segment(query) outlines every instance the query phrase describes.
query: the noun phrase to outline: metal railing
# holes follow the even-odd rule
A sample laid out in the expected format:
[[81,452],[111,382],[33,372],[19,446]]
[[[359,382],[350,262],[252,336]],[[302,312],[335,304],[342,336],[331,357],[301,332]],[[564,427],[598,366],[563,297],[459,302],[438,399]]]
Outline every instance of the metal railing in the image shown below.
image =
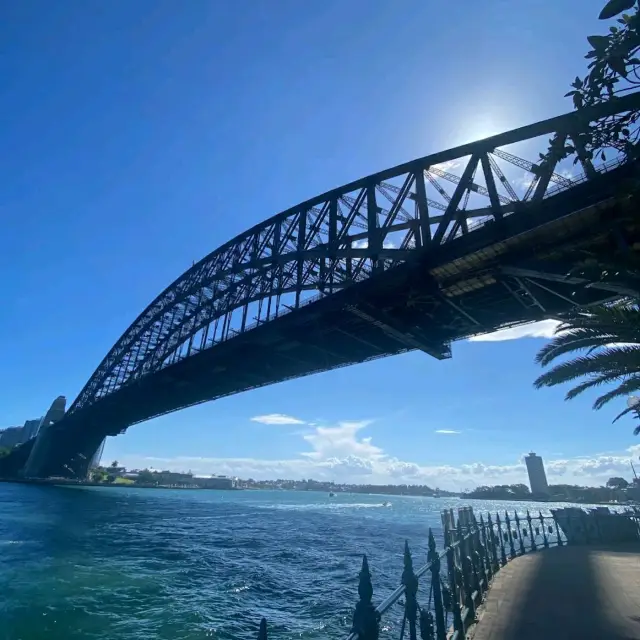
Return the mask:
[[[553,547],[562,547],[568,544],[614,543],[640,539],[640,514],[638,510],[617,514],[595,510],[588,513],[580,509],[563,510],[563,516],[513,512],[476,517],[471,507],[459,508],[456,518],[452,509],[441,512],[445,547],[439,552],[433,532],[429,527],[427,563],[415,571],[409,543],[405,541],[404,562],[400,585],[376,607],[373,602],[373,586],[367,555],[363,556],[358,585],[359,599],[354,610],[352,628],[346,640],[379,640],[382,617],[396,604],[402,604],[404,609],[398,640],[403,640],[406,632],[411,640],[465,640],[468,629],[476,620],[476,610],[483,600],[495,575],[509,562],[517,557]],[[267,640],[267,621],[263,617],[257,640]],[[418,593],[423,578],[425,588]]]

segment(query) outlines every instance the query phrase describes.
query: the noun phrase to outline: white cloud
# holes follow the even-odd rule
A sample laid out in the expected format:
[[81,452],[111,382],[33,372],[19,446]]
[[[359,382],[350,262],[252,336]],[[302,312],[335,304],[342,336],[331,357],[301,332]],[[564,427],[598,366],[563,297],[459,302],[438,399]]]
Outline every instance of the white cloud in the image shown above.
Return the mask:
[[284,414],[274,413],[272,414],[261,415],[252,417],[251,421],[269,425],[301,425],[305,424],[305,421]]
[[382,457],[382,450],[371,443],[371,437],[359,439],[357,433],[362,429],[369,425],[371,421],[360,421],[358,422],[342,422],[333,427],[326,427],[320,426],[316,427],[313,433],[304,435],[303,439],[312,446],[313,452],[303,452],[302,455],[315,460],[325,460],[334,457],[349,457],[354,456],[362,458],[378,459]]
[[[362,249],[368,247],[368,239],[367,238],[356,240],[352,242],[352,249]],[[389,239],[385,239],[383,242],[383,248],[388,249],[392,249],[397,247],[393,240]]]
[[434,430],[436,434],[449,435],[457,435],[461,433],[462,432],[457,430],[443,429]]
[[462,163],[461,160],[451,160],[433,166],[438,169],[442,171],[446,171],[448,172],[455,168],[460,167]]
[[534,178],[533,174],[525,171],[522,175],[511,180],[512,184],[517,188],[519,188],[526,191],[533,182]]
[[541,321],[517,326],[499,330],[494,332],[471,337],[469,341],[486,341],[490,342],[499,341],[505,341],[526,338],[544,338],[548,339],[554,337],[557,328],[561,323],[558,321],[549,319]]
[[[523,456],[508,464],[494,465],[479,461],[456,465],[434,465],[408,460],[402,460],[386,453],[372,442],[372,438],[362,434],[371,421],[350,421],[331,426],[317,426],[310,432],[299,434],[306,449],[295,456],[274,460],[250,458],[221,458],[201,456],[155,457],[140,455],[118,455],[118,460],[129,468],[153,467],[181,471],[191,470],[196,475],[220,474],[258,479],[295,479],[310,478],[340,482],[383,484],[425,484],[446,489],[461,490],[480,485],[528,483]],[[549,481],[556,484],[603,485],[609,477],[616,475],[630,477],[629,461],[640,456],[640,445],[635,445],[623,452],[608,452],[573,458],[550,457],[544,461]],[[439,432],[451,433],[456,431],[444,429]]]

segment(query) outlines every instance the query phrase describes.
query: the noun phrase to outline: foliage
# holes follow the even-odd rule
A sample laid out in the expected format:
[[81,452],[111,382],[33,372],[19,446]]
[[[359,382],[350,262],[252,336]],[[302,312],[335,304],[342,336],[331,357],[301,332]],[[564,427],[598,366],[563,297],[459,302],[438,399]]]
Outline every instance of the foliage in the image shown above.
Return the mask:
[[605,503],[615,501],[619,497],[618,490],[606,487],[582,487],[574,485],[549,485],[550,496],[552,500],[564,501],[584,504]]
[[10,454],[13,448],[14,447],[0,447],[0,458],[7,456]]
[[111,468],[118,468],[118,462],[119,461],[115,460],[110,464]]
[[470,492],[463,495],[463,497],[471,499],[484,499],[513,500],[526,499],[531,497],[529,487],[524,484],[520,484],[488,486],[480,486]]
[[630,484],[628,481],[621,477],[610,477],[605,486],[612,489],[626,489]]
[[[582,487],[574,485],[550,485],[548,500],[588,504],[613,502],[619,497],[619,490],[625,488],[622,483],[627,482],[622,478],[611,478],[605,487]],[[510,485],[482,486],[462,496],[466,498],[498,500],[534,500],[539,499],[530,493],[525,484]],[[622,481],[619,486],[612,487],[608,485],[611,480]]]
[[135,481],[140,484],[156,484],[157,480],[155,474],[146,469],[139,472],[138,476]]
[[[591,35],[587,39],[591,49],[584,57],[589,60],[588,73],[584,78],[576,77],[567,96],[572,98],[575,109],[598,105],[640,88],[640,77],[638,73],[640,62],[640,17],[637,0],[609,0],[598,17],[602,20],[615,19],[615,25],[609,26],[609,33],[605,35]],[[591,160],[597,155],[606,162],[605,149],[613,149],[625,160],[638,158],[639,129],[637,125],[640,111],[632,110],[625,113],[613,115],[593,123],[583,123],[586,129],[574,137],[571,144],[557,138],[553,141],[545,160],[558,161],[584,148],[584,158]]]
[[90,473],[90,480],[94,482],[105,482],[107,475],[106,471],[102,467],[98,467],[91,470]]
[[[566,395],[567,400],[573,399],[589,389],[597,388],[604,384],[616,384],[614,388],[599,396],[594,403],[594,409],[600,409],[611,400],[640,391],[640,309],[635,301],[587,309],[577,309],[567,314],[557,329],[555,338],[541,349],[536,357],[536,361],[543,366],[549,365],[559,357],[582,352],[586,352],[554,366],[534,382],[535,388],[550,387],[584,378],[587,379],[574,386]],[[616,419],[629,412],[625,410]]]

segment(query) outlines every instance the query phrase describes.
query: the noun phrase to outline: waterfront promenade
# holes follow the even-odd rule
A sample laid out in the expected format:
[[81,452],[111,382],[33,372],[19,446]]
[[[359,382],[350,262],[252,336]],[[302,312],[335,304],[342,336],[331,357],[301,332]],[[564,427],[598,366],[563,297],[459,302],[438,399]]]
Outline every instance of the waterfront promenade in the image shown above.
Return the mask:
[[640,639],[640,542],[616,547],[594,546],[567,546],[548,549],[538,553],[523,555],[512,560],[497,573],[483,605],[478,612],[479,621],[472,633],[473,640],[543,640],[555,638],[589,640],[623,640]]

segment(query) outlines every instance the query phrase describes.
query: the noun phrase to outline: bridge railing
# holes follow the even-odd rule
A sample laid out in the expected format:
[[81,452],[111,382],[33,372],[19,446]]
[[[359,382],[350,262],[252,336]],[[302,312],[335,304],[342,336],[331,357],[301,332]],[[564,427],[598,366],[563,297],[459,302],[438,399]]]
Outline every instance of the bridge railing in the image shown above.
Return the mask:
[[[358,585],[359,599],[355,607],[351,631],[345,640],[378,640],[383,629],[386,635],[399,627],[398,638],[412,640],[465,640],[469,627],[477,620],[476,613],[497,573],[516,557],[570,544],[614,543],[640,539],[640,511],[616,514],[592,512],[588,514],[579,508],[557,515],[507,512],[476,516],[471,507],[464,507],[455,516],[453,510],[443,511],[442,516],[444,546],[438,550],[433,530],[429,528],[427,562],[416,570],[409,544],[405,542],[404,563],[399,586],[379,604],[375,606],[372,577],[367,556],[363,556]],[[267,621],[263,617],[257,640],[267,640]],[[402,606],[402,615],[392,620],[394,604]]]

